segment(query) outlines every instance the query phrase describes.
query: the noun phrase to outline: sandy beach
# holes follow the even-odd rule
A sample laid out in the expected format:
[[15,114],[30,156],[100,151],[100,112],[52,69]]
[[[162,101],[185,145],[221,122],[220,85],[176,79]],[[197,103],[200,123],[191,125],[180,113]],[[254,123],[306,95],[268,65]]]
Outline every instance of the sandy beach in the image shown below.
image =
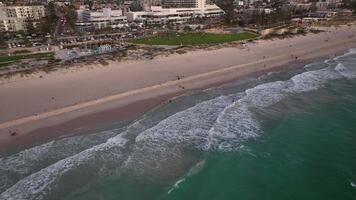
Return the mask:
[[112,62],[106,67],[87,66],[92,69],[63,73],[63,71],[40,74],[38,73],[26,78],[16,77],[2,82],[0,86],[0,150],[16,146],[16,144],[32,143],[41,139],[48,139],[71,133],[76,129],[101,123],[108,123],[115,120],[130,119],[162,103],[175,96],[194,90],[207,88],[229,82],[247,76],[254,76],[276,70],[280,70],[282,66],[296,65],[302,65],[307,61],[331,57],[356,47],[356,26],[345,26],[336,28],[328,28],[325,32],[283,39],[261,40],[248,44],[243,48],[224,48],[215,50],[190,52],[182,55],[174,55],[146,61],[128,62]]

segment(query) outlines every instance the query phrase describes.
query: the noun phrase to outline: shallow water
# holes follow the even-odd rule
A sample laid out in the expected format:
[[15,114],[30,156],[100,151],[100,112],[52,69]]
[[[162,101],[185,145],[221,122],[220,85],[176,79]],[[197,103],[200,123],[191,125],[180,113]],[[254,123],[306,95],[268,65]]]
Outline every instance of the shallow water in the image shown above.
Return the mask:
[[269,74],[257,79],[247,79],[225,86],[185,95],[177,98],[171,103],[162,105],[140,117],[129,125],[119,126],[97,133],[64,138],[4,156],[0,160],[0,199],[129,199],[307,199],[356,199],[356,49],[346,54],[323,62],[306,65],[303,70],[298,69]]

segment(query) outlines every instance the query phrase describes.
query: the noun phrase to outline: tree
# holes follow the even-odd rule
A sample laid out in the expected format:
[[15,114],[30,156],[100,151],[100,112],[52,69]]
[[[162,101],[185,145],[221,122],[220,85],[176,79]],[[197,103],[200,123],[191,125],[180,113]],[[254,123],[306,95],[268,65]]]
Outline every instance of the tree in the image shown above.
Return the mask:
[[5,40],[6,42],[5,37],[5,33],[0,31],[0,47],[6,46],[6,43]]
[[59,19],[57,15],[56,14],[55,6],[53,2],[50,2],[47,7],[46,13],[47,11],[47,17],[43,18],[40,24],[40,28],[43,33],[52,33],[54,30],[56,26],[56,24]]
[[30,19],[28,18],[26,21],[26,31],[28,34],[32,34],[36,33],[36,30],[33,24],[34,22]]
[[74,30],[75,28],[75,24],[76,22],[78,17],[75,7],[71,6],[69,6],[66,11],[66,16],[67,22],[70,28]]
[[353,11],[353,12],[356,16],[356,0],[355,0],[351,2],[351,6],[350,6]]
[[356,0],[344,0],[342,1],[343,5],[343,8],[349,9],[353,11],[354,14],[356,14]]
[[185,26],[184,29],[185,32],[189,32],[193,30],[192,29],[190,26]]
[[310,11],[312,12],[316,12],[317,10],[317,8],[316,1],[312,1],[312,6],[311,4]]
[[92,10],[93,8],[94,3],[93,0],[85,0],[84,4],[89,6],[89,9]]
[[225,10],[225,13],[223,17],[224,17],[224,21],[228,24],[230,24],[233,20],[233,12],[235,11],[231,10],[227,10],[226,12]]
[[139,1],[137,0],[135,0],[135,2],[134,0],[130,6],[130,10],[133,11],[142,11],[143,9],[143,8]]

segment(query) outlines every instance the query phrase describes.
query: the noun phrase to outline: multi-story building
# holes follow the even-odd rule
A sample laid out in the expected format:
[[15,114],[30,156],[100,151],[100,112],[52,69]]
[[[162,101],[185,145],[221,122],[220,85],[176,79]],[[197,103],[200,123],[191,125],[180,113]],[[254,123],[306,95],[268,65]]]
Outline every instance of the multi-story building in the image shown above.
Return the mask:
[[12,17],[22,19],[27,19],[29,18],[33,20],[38,20],[45,16],[45,10],[44,6],[40,6],[42,5],[38,6],[11,6],[5,7],[6,11],[8,17]]
[[77,11],[78,15],[78,21],[76,25],[79,30],[84,31],[92,29],[117,28],[121,28],[127,26],[127,17],[123,15],[123,11],[121,10],[113,10],[110,8],[105,8],[99,11],[83,10],[79,10]]
[[334,9],[342,7],[343,3],[343,1],[341,0],[318,0],[314,1],[308,0],[291,0],[290,2],[292,6],[293,6],[298,9],[303,9],[307,10],[313,8],[313,6],[316,10],[321,11],[325,11],[330,9]]
[[[131,12],[127,13],[128,21],[139,21],[144,23],[148,25],[157,25],[172,24],[174,25],[186,23],[200,17],[214,17],[223,15],[224,11],[214,4],[208,4],[203,0],[193,0],[195,5],[185,5],[189,7],[178,7],[168,8],[167,3],[165,7],[159,6],[151,6],[149,11]],[[180,2],[180,0],[175,1]]]
[[5,31],[4,19],[7,17],[5,10],[5,6],[0,2],[0,31],[3,32]]
[[4,4],[0,3],[0,29],[4,31],[14,32],[17,31],[21,31],[26,30],[27,24],[27,23],[31,23],[35,26],[41,18],[45,17],[45,10],[44,6],[5,6]]
[[196,8],[204,6],[205,0],[164,0],[162,3],[162,7],[165,8]]
[[322,10],[333,9],[341,7],[343,3],[342,0],[319,0],[316,2],[316,6],[317,10]]

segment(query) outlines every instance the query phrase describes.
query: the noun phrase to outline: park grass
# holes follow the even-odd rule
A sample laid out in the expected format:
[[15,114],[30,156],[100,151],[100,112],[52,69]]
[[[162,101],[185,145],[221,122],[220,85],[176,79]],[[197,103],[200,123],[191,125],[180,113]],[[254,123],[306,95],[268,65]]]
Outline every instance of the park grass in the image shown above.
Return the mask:
[[129,40],[128,42],[136,44],[157,45],[189,45],[212,44],[225,43],[229,42],[245,40],[253,39],[258,37],[258,35],[254,33],[250,32],[244,32],[233,34],[225,34],[203,33],[195,33],[173,33],[166,36],[162,36],[143,38]]
[[20,54],[8,56],[0,56],[0,66],[2,66],[8,64],[25,59],[53,59],[54,57],[54,53],[50,52],[46,52],[48,53],[42,53],[24,54]]

